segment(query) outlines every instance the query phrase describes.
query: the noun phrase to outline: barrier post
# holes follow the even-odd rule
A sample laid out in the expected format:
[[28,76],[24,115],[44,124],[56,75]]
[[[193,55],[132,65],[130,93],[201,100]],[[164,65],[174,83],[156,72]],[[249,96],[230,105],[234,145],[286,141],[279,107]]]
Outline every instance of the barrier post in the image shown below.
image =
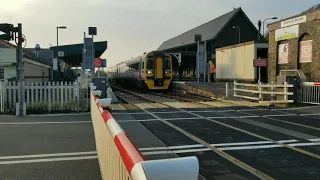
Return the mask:
[[262,84],[260,81],[258,87],[259,93],[259,97],[260,101],[263,99],[262,94]]
[[234,86],[233,90],[234,92],[234,96],[237,96],[236,91],[236,81],[234,81]]
[[226,82],[226,97],[228,97],[228,82]]
[[287,101],[288,99],[287,91],[288,92],[287,86],[287,82],[285,80],[284,84],[285,88],[284,86],[284,92],[285,96],[284,94],[284,100]]

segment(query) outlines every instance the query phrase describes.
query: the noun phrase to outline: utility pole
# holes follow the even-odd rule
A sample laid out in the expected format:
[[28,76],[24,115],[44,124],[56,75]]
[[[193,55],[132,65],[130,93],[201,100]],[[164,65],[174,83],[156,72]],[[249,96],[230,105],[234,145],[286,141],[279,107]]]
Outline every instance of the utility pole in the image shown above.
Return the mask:
[[21,116],[26,115],[25,111],[24,100],[24,76],[23,59],[22,42],[23,42],[22,31],[22,25],[20,22],[18,25],[18,36],[17,53],[17,58],[18,74],[17,74],[19,85],[19,115]]
[[16,115],[17,115],[21,116],[26,115],[26,108],[24,98],[24,77],[23,60],[23,56],[22,43],[26,40],[23,38],[22,29],[22,24],[20,23],[19,22],[18,27],[14,27],[13,24],[9,24],[5,23],[6,24],[0,24],[0,31],[4,32],[5,34],[0,34],[0,39],[3,40],[8,41],[13,40],[15,41],[17,45],[16,52],[16,80],[18,83],[18,88],[19,92],[18,97],[19,102],[17,103],[16,104]]

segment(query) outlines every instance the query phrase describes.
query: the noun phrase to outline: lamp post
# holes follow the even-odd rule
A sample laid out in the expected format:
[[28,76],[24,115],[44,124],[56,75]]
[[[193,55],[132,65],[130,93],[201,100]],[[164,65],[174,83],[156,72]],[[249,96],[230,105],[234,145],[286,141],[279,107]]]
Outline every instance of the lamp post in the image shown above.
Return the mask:
[[233,29],[238,29],[239,37],[239,45],[241,42],[241,29],[239,27],[235,26],[233,26]]
[[[65,29],[68,27],[64,26],[58,26],[57,29],[57,38],[56,36],[57,40],[57,47],[56,52],[57,64],[59,64],[58,68],[58,72],[59,72],[60,67],[59,69],[60,64],[59,59],[59,29]],[[56,73],[56,77],[57,79],[57,75],[58,73]]]
[[263,33],[262,31],[264,37],[265,31],[264,33],[265,21],[268,20],[275,20],[279,18],[277,17],[274,17],[270,18],[266,18],[263,22]]

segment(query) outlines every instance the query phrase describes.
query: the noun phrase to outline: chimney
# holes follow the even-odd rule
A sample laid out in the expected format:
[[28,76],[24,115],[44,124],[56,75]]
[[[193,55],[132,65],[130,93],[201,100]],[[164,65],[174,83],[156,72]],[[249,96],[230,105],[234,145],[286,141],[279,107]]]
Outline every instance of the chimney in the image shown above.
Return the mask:
[[35,47],[36,55],[38,59],[39,57],[39,53],[40,49],[41,49],[39,44],[36,44]]

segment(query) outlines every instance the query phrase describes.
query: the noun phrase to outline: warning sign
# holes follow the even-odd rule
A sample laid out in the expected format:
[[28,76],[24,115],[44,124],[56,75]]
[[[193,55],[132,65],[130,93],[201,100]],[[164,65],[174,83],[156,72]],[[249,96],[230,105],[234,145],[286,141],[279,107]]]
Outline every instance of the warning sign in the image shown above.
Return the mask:
[[312,40],[307,40],[309,41],[301,41],[300,44],[300,49],[299,62],[301,63],[312,62]]

